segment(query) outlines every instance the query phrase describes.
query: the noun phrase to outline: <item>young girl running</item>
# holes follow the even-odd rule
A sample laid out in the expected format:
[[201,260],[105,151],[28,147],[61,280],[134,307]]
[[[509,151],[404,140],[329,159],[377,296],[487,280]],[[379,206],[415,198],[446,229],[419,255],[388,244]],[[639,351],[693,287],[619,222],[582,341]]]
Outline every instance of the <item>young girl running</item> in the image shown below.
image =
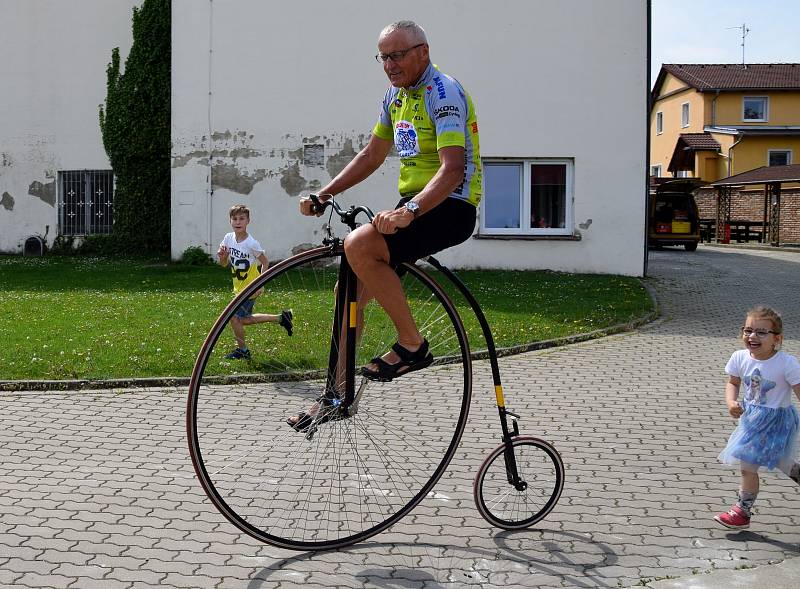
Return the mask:
[[[797,358],[779,350],[783,341],[781,316],[770,307],[758,306],[748,312],[741,333],[745,349],[734,352],[724,369],[730,377],[726,386],[726,402],[730,415],[740,420],[719,458],[722,463],[740,466],[742,478],[737,501],[729,510],[714,517],[717,522],[731,529],[744,529],[749,527],[751,511],[759,490],[759,467],[764,466],[771,470],[777,467],[800,485],[800,466],[797,462],[798,432],[800,428],[800,418],[792,400],[792,390],[800,400],[800,363]],[[741,383],[746,387],[743,400],[737,401]]]

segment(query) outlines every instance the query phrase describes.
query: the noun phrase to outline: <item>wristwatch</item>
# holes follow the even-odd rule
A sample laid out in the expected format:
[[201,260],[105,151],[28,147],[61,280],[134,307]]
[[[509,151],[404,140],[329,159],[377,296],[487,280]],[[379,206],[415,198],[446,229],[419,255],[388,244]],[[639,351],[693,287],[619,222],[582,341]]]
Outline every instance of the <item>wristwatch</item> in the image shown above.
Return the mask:
[[403,206],[413,214],[413,215],[415,219],[420,209],[419,204],[416,202],[412,200],[409,201]]

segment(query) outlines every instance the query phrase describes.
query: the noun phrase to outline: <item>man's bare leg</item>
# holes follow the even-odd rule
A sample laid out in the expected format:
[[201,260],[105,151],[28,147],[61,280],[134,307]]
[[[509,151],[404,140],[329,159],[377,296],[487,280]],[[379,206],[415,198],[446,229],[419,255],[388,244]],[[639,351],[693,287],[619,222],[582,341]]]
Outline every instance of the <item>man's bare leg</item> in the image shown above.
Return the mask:
[[[423,338],[419,332],[410,310],[400,279],[395,271],[389,264],[389,251],[383,236],[371,225],[363,225],[348,235],[345,241],[345,250],[349,263],[371,296],[375,298],[393,322],[398,334],[397,340],[400,345],[412,352],[417,351],[423,342]],[[391,349],[382,358],[389,364],[395,364],[401,360]],[[374,364],[369,364],[369,369],[378,369]]]

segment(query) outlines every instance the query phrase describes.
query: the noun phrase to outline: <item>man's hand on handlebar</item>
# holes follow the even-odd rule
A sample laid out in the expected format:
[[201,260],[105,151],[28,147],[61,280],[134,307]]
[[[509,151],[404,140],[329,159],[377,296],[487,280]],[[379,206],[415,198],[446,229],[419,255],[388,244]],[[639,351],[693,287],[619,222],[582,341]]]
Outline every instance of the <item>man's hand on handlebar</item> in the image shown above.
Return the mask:
[[322,215],[326,208],[331,208],[333,212],[340,217],[342,221],[352,229],[356,228],[358,224],[356,220],[358,215],[365,215],[371,223],[374,216],[373,212],[367,207],[362,205],[358,206],[351,206],[346,210],[342,208],[333,198],[331,194],[318,195],[313,193],[308,196],[300,199],[300,213],[307,216],[318,216]]
[[381,211],[376,213],[372,221],[372,225],[382,234],[391,234],[396,233],[399,229],[407,227],[413,220],[414,216],[409,210],[403,207],[393,210]]
[[318,217],[322,215],[323,211],[321,207],[316,207],[311,197],[302,197],[299,202],[300,202],[300,211],[302,215],[307,216],[316,216]]

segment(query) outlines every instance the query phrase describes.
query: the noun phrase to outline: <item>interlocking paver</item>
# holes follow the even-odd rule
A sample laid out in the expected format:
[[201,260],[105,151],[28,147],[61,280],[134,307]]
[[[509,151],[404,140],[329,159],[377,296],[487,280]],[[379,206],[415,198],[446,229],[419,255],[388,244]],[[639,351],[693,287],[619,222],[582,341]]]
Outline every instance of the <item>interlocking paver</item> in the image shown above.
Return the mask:
[[[800,300],[797,295],[800,253],[789,251],[726,250],[701,246],[696,252],[652,251],[647,282],[658,295],[662,318],[634,332],[499,359],[509,408],[521,415],[520,430],[555,443],[566,464],[566,488],[559,503],[547,519],[528,531],[500,532],[481,520],[471,500],[472,476],[483,458],[499,443],[492,383],[486,361],[476,362],[473,405],[461,447],[436,489],[447,501],[427,500],[393,528],[364,543],[332,553],[312,554],[272,548],[242,535],[211,507],[197,484],[187,453],[183,428],[185,391],[176,388],[0,394],[0,510],[0,584],[24,587],[188,587],[193,588],[352,587],[626,587],[648,580],[766,563],[800,555],[800,488],[775,474],[765,474],[751,529],[737,535],[718,527],[709,517],[732,502],[738,480],[735,471],[717,464],[716,457],[734,425],[723,409],[724,363],[738,344],[735,332],[747,308],[761,301],[781,309],[788,335],[783,349],[800,356]],[[430,386],[447,387],[445,370],[431,373]]]

